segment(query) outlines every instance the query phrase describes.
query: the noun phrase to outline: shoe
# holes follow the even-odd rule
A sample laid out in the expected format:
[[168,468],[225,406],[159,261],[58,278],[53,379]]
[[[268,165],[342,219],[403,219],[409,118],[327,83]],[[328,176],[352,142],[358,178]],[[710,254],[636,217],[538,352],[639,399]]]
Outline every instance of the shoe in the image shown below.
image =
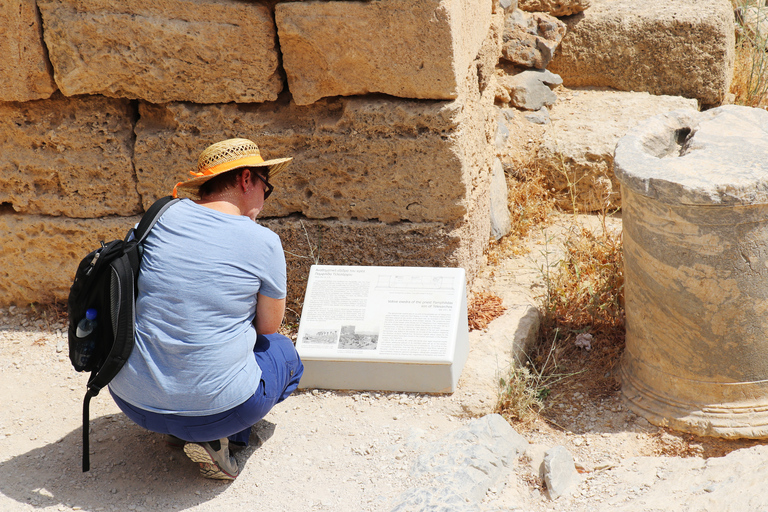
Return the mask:
[[228,447],[228,439],[224,438],[213,442],[193,443],[187,443],[184,447],[185,454],[194,462],[199,464],[201,473],[205,478],[225,480],[233,480],[239,475],[239,469],[236,460],[230,455]]
[[171,448],[176,449],[182,449],[187,442],[175,436],[169,434],[166,437],[166,445]]

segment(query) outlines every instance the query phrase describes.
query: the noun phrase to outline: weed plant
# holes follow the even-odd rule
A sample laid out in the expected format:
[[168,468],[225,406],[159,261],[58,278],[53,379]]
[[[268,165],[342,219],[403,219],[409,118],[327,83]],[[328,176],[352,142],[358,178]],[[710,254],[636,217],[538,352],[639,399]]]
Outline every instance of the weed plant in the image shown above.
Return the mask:
[[737,31],[734,72],[731,89],[735,97],[734,103],[741,105],[766,108],[768,104],[768,56],[765,51],[768,44],[768,9],[763,2],[755,0],[731,0],[736,13]]
[[[563,374],[580,375],[579,379],[586,388],[605,392],[615,390],[618,384],[613,374],[624,348],[625,334],[623,257],[621,232],[610,230],[604,222],[597,231],[573,223],[563,241],[564,251],[562,258],[552,271],[545,269],[546,292],[543,298],[541,326],[537,345],[531,355],[531,362],[545,374]],[[578,335],[585,335],[590,342],[587,347],[577,344]]]
[[[546,401],[550,395],[577,383],[582,391],[595,392],[600,395],[612,392],[618,388],[615,371],[624,347],[624,281],[621,231],[609,228],[607,221],[609,216],[605,212],[599,215],[601,222],[597,229],[586,228],[577,214],[568,216],[568,228],[563,239],[557,242],[563,246],[562,255],[551,249],[552,240],[545,237],[542,272],[545,288],[541,305],[542,318],[536,343],[526,362],[520,362],[499,379],[499,392],[496,410],[509,420],[528,421],[540,414],[546,417]],[[521,199],[522,210],[540,213],[535,221],[528,225],[525,234],[537,225],[543,229],[553,209],[553,201],[542,184],[541,174],[534,167],[523,183],[538,183],[535,194],[512,194],[510,203]],[[577,345],[578,335],[588,335],[589,348]]]

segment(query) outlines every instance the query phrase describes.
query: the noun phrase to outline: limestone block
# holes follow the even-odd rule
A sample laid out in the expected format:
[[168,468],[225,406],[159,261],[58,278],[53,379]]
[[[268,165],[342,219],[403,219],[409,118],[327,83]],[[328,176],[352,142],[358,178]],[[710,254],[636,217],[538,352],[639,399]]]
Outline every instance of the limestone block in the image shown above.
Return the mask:
[[[433,223],[418,224],[404,223],[395,225],[354,221],[317,221],[291,217],[280,219],[266,219],[259,222],[279,234],[286,252],[289,290],[288,295],[289,306],[293,311],[300,312],[310,265],[316,262],[324,264],[367,265],[430,266],[453,266],[466,268],[469,278],[474,275],[487,238],[472,236],[477,226],[467,223],[452,225]],[[0,261],[13,263],[0,266],[0,305],[66,300],[77,265],[84,256],[98,245],[98,241],[121,238],[141,217],[109,217],[97,219],[74,219],[33,215],[21,215],[6,211],[0,214]]]
[[336,1],[287,2],[276,5],[275,16],[288,84],[295,102],[300,105],[307,105],[323,97],[357,95],[377,92],[405,98],[436,99],[452,99],[457,97],[460,86],[489,29],[492,10],[492,0],[383,0],[374,2]]
[[418,441],[414,443],[419,454],[410,471],[411,479],[417,484],[399,495],[394,501],[395,507],[387,509],[393,512],[430,511],[454,512],[483,510],[479,505],[484,499],[491,488],[504,484],[511,478],[517,478],[514,472],[518,458],[529,448],[528,442],[519,434],[499,414],[489,414],[483,417],[471,420],[468,424],[435,441],[428,443]]
[[130,0],[115,2],[104,0],[38,0],[45,27],[44,33],[58,85],[65,95],[100,94],[112,97],[141,98],[152,102],[187,101],[202,103],[227,102],[258,102],[274,100],[282,89],[282,80],[278,71],[278,54],[274,24],[268,6],[232,0],[161,0],[157,2]]
[[[288,277],[288,307],[295,312],[300,312],[310,266],[315,263],[333,265],[429,266],[447,266],[464,268],[470,283],[477,272],[488,237],[488,224],[477,215],[467,222],[450,224],[436,223],[408,223],[390,224],[360,221],[317,220],[292,217],[258,220],[261,224],[276,232],[281,238],[286,254]],[[483,230],[482,235],[475,235]]]
[[613,171],[613,157],[616,144],[629,129],[648,117],[679,109],[697,110],[697,102],[692,99],[670,96],[653,96],[648,93],[581,89],[564,91],[560,100],[551,110],[549,124],[538,151],[537,160],[546,178],[548,186],[555,189],[554,193],[559,207],[569,211],[590,212],[608,211],[621,207],[620,187]]
[[133,138],[132,118],[134,114],[129,101],[95,96],[91,97],[66,98],[57,93],[52,99],[17,103],[0,103],[0,202],[12,207],[17,212],[85,218],[109,215],[132,215],[141,211],[131,158]]
[[734,17],[730,1],[724,0],[681,0],[671,3],[665,0],[638,2],[634,0],[593,0],[591,7],[582,13],[565,19],[567,31],[548,69],[560,75],[566,86],[601,86],[627,91],[643,91],[658,95],[672,95],[698,99],[703,106],[714,106],[720,104],[729,90],[734,60]]
[[563,22],[552,16],[542,13],[526,13],[518,9],[509,14],[506,20],[503,36],[502,57],[506,60],[522,67],[530,67],[540,69],[545,69],[553,57],[556,49],[565,34],[566,28]]
[[198,105],[174,103],[158,106],[142,104],[136,130],[135,162],[139,189],[146,208],[156,198],[168,193],[176,182],[188,179],[201,150],[214,141],[235,136],[253,138],[267,158],[294,156],[292,164],[274,180],[276,187],[261,216],[284,216],[299,213],[307,217],[412,222],[451,222],[463,219],[473,205],[471,194],[476,187],[487,190],[493,151],[488,141],[486,113],[483,108],[460,102],[433,102],[384,98],[337,98],[302,107],[286,102],[257,105]]
[[22,215],[6,211],[0,212],[0,259],[3,263],[0,267],[0,305],[14,304],[25,305],[33,302],[62,301],[67,298],[77,266],[83,257],[98,246],[100,240],[111,240],[124,237],[128,230],[138,221],[139,217],[112,217],[97,219],[74,219],[36,215]]
[[36,7],[35,0],[7,0],[0,4],[0,32],[3,36],[0,40],[0,76],[0,101],[25,101],[48,98],[56,89],[51,67],[44,48],[40,20]]
[[518,6],[520,10],[531,12],[543,12],[548,13],[553,16],[567,16],[581,12],[590,7],[591,0],[518,0]]

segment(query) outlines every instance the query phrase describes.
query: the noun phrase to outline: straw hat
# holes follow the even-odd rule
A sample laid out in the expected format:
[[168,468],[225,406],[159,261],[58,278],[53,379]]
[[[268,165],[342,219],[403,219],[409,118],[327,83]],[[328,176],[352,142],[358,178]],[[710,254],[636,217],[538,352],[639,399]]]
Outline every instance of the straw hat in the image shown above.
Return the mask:
[[261,156],[258,146],[251,140],[240,138],[234,138],[215,143],[206,148],[199,156],[197,170],[189,172],[194,177],[184,182],[177,183],[173,190],[172,197],[190,197],[194,199],[199,199],[199,187],[208,180],[216,176],[229,171],[245,167],[265,167],[269,169],[268,176],[272,177],[281,172],[288,166],[292,158],[279,158],[265,161]]

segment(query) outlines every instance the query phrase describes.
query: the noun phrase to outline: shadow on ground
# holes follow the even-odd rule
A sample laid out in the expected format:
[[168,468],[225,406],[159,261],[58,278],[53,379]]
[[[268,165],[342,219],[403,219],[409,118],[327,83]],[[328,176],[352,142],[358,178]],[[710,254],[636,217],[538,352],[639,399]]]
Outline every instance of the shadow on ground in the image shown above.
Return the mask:
[[[78,428],[57,441],[14,457],[0,464],[0,493],[20,503],[40,508],[63,505],[89,511],[103,510],[186,509],[214,499],[229,487],[227,482],[208,480],[201,477],[196,464],[189,460],[181,449],[167,446],[165,436],[144,430],[133,423],[120,413],[91,419],[91,471],[82,473],[82,431]],[[276,425],[262,419],[252,430],[251,446],[235,454],[240,468],[246,466],[249,458],[274,432]]]

